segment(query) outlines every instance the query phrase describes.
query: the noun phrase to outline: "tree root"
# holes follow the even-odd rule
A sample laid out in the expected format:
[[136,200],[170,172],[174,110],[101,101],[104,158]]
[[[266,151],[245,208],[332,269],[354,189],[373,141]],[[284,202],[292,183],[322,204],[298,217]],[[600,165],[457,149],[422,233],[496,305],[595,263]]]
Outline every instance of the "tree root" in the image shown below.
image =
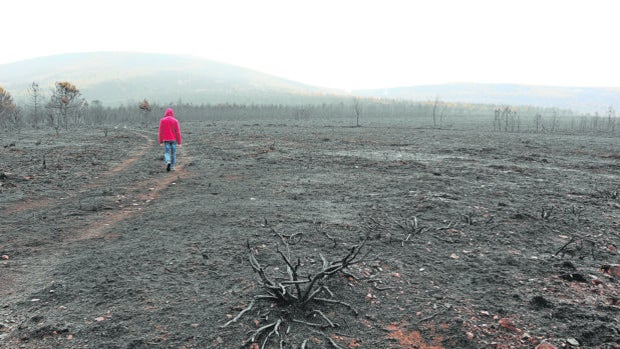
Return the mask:
[[255,303],[255,302],[254,298],[249,305],[249,306],[242,310],[239,314],[229,321],[220,327],[220,328],[224,328],[231,324],[236,322],[241,318],[243,314],[252,309]]
[[[254,343],[265,333],[267,333],[262,342],[261,349],[265,348],[269,340],[274,334],[280,336],[278,330],[283,320],[279,319],[277,321],[263,326],[254,331],[252,335],[248,338],[244,344],[244,346],[250,343]],[[267,331],[267,330],[272,329],[268,334]]]
[[338,326],[338,324],[333,323],[324,313],[319,310],[315,310],[311,313],[315,313],[321,316],[329,325],[329,326],[333,328],[334,327]]

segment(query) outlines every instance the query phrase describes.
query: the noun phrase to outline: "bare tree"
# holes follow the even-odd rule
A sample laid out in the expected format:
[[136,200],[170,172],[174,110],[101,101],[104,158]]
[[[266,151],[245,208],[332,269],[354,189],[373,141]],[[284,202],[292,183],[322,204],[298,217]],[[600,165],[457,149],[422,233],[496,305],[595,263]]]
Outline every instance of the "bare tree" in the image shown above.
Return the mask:
[[609,106],[608,111],[608,130],[612,133],[614,133],[615,129],[615,111],[613,107],[614,106]]
[[516,129],[518,133],[520,130],[520,126],[521,122],[520,117],[517,113],[517,110],[513,110],[513,118],[515,125],[516,123]]
[[42,99],[40,88],[37,82],[33,82],[28,89],[28,94],[30,95],[31,101],[32,110],[31,119],[32,126],[36,128],[42,120],[41,113],[41,97]]
[[66,82],[56,82],[51,98],[46,107],[47,107],[49,111],[48,116],[51,126],[55,129],[57,134],[58,134],[61,127],[67,128],[69,123],[69,117],[73,115],[76,121],[79,117],[83,106],[85,105],[85,101],[81,98],[81,94],[74,84],[64,81]]
[[500,109],[499,107],[494,109],[494,116],[493,127],[494,131],[499,130],[501,130],[501,107]]
[[539,113],[537,113],[534,120],[536,129],[536,133],[538,133],[542,130],[544,130],[544,126],[542,120],[542,115]]
[[510,106],[506,106],[503,111],[504,123],[504,131],[507,132],[510,124],[512,112]]
[[359,119],[362,111],[360,103],[358,99],[354,97],[353,102],[353,108],[356,118],[356,127],[360,127]]
[[551,132],[555,132],[557,131],[559,127],[558,110],[556,109],[554,109],[552,113],[551,128]]
[[432,111],[433,125],[435,127],[437,127],[437,110],[440,102],[439,97],[436,97],[434,102],[433,105]]
[[443,124],[443,118],[447,107],[447,103],[442,102],[439,97],[436,97],[436,98],[433,104],[432,110],[433,126],[436,127],[441,127]]

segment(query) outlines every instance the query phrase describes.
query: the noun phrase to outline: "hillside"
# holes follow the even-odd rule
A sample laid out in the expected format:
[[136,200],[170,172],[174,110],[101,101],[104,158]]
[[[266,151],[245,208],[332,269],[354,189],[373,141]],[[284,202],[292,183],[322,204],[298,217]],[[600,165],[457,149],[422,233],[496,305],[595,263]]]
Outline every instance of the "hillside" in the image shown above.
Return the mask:
[[585,113],[606,113],[610,105],[617,109],[620,105],[620,88],[563,87],[543,86],[530,86],[511,84],[484,84],[463,83],[459,84],[452,84],[415,86],[353,91],[354,94],[362,96],[395,99],[420,100],[436,100],[465,103],[475,103],[501,105],[525,105],[569,109]]
[[56,81],[69,81],[78,87],[87,100],[100,100],[106,105],[114,105],[137,102],[145,98],[152,102],[164,103],[181,100],[194,103],[303,103],[309,100],[331,98],[339,92],[314,87],[268,75],[249,69],[194,57],[156,54],[118,52],[120,53],[85,53],[60,55],[37,58],[9,64],[0,65],[0,85],[9,91],[18,101],[27,97],[27,87],[36,81],[45,93],[51,89]]
[[77,86],[88,101],[97,100],[108,106],[133,103],[146,99],[153,103],[165,103],[181,101],[197,104],[208,103],[269,104],[310,104],[337,101],[354,96],[374,98],[419,101],[439,100],[447,102],[519,106],[523,105],[569,109],[584,113],[598,113],[605,115],[609,107],[620,108],[620,88],[603,88],[532,86],[509,84],[476,84],[470,83],[397,87],[347,92],[317,87],[277,77],[246,68],[195,57],[157,54],[117,52],[100,52],[57,55],[0,65],[0,85],[9,91],[18,103],[26,100],[28,87],[34,82],[38,83],[44,93],[48,94],[56,81],[68,81]]

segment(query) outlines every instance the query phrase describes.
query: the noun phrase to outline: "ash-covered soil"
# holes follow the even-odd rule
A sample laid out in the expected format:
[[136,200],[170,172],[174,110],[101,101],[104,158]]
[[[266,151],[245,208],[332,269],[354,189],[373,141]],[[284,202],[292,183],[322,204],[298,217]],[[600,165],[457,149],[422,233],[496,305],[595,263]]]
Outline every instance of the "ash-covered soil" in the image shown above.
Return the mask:
[[[620,278],[613,266],[620,263],[617,247],[620,239],[620,141],[617,137],[493,132],[449,129],[425,129],[408,126],[346,127],[289,123],[185,122],[179,115],[186,143],[180,150],[178,171],[166,173],[154,129],[82,129],[65,131],[57,138],[51,130],[23,130],[19,133],[1,133],[0,164],[0,348],[533,348],[545,342],[557,347],[620,348]],[[251,253],[271,280],[281,281],[291,277],[280,253],[286,250],[303,280],[318,274],[325,262],[337,261],[365,241],[359,260],[344,271],[321,280],[321,296],[337,302],[311,302],[302,307],[257,298],[270,294],[248,261]],[[296,243],[287,245],[282,237],[293,237]]]

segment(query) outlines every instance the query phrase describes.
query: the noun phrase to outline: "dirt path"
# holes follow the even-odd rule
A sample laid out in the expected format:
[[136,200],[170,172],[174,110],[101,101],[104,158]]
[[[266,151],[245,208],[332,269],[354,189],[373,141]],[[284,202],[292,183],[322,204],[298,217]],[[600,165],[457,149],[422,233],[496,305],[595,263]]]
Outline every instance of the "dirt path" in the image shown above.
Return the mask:
[[[97,217],[93,219],[89,226],[81,231],[73,238],[66,242],[76,241],[101,237],[106,231],[112,228],[118,223],[136,215],[142,213],[143,205],[148,204],[160,197],[161,191],[167,188],[176,180],[180,178],[186,178],[191,175],[184,168],[183,163],[179,163],[174,172],[161,178],[154,182],[152,177],[133,183],[132,185],[136,192],[133,201],[143,204],[134,204],[127,206],[120,210],[114,210],[102,217]],[[133,156],[111,170],[108,177],[115,174],[120,173],[128,168],[138,160],[144,157],[146,152],[153,147],[153,140],[146,135],[142,135],[146,140],[146,144]],[[187,151],[187,147],[183,147],[183,162],[188,163],[192,162],[191,154]],[[107,186],[110,185],[110,180],[99,180],[95,187]]]
[[[144,141],[116,166],[101,174],[94,180],[85,183],[61,198],[52,198],[42,195],[38,197],[25,199],[11,205],[3,214],[16,220],[17,216],[23,222],[27,222],[30,217],[40,216],[46,213],[51,216],[58,216],[57,212],[66,212],[58,220],[79,216],[84,223],[80,225],[70,224],[64,226],[60,234],[41,237],[34,243],[28,240],[27,234],[16,234],[10,243],[13,251],[24,251],[13,267],[0,269],[0,275],[3,281],[0,285],[0,297],[19,295],[21,291],[33,288],[33,283],[41,284],[49,281],[48,276],[67,249],[79,247],[73,244],[89,239],[101,238],[118,223],[144,212],[145,206],[160,197],[160,192],[170,186],[176,180],[190,176],[184,168],[183,163],[191,163],[192,159],[187,147],[183,147],[183,159],[174,173],[163,174],[155,172],[146,177],[133,178],[128,183],[126,173],[132,170],[138,170],[137,163],[145,160],[147,154],[157,151],[153,134],[145,131],[130,131]],[[122,197],[123,202],[115,207],[108,207],[102,212],[94,209],[75,212],[75,203],[80,202],[93,193],[102,188],[114,191],[120,190],[121,185],[132,190]],[[7,234],[11,229],[15,230],[17,224],[0,226],[0,234]],[[16,230],[27,229],[27,224],[20,224]]]
[[[120,173],[125,170],[141,158],[152,148],[153,144],[152,135],[138,131],[133,131],[132,133],[144,139],[144,142],[134,153],[119,164],[104,173],[96,180],[91,183],[86,183],[79,188],[74,192],[70,193],[68,197],[62,199],[73,199],[79,196],[80,193],[86,189],[95,189],[109,184],[112,176]],[[60,200],[41,196],[34,198],[28,198],[12,204],[13,205],[5,210],[6,215],[16,214],[21,212],[37,210],[59,205]]]

